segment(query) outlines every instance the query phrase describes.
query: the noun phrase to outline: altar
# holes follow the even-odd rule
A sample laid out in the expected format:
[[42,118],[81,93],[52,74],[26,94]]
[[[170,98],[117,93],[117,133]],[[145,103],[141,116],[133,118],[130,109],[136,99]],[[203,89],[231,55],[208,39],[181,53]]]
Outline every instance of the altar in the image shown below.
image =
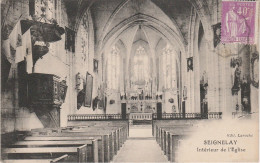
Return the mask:
[[130,113],[155,113],[156,111],[156,104],[155,100],[153,103],[151,100],[143,101],[130,100],[129,102],[128,100],[127,107],[127,112]]

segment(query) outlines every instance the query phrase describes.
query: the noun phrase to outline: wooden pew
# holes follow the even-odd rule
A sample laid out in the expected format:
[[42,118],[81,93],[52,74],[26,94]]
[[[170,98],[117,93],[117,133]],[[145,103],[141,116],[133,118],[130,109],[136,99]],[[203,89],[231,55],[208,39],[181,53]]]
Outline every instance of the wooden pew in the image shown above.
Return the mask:
[[[158,130],[158,136],[159,140],[164,140],[165,138],[165,131],[174,130],[178,129],[179,130],[190,130],[192,128],[196,128],[192,126],[188,126],[184,125],[185,126],[178,126],[164,127],[160,127]],[[164,142],[159,141],[160,146],[161,145],[165,145],[161,143],[163,143]]]
[[92,129],[91,131],[85,132],[63,132],[58,134],[54,134],[51,136],[75,136],[79,137],[79,136],[83,137],[98,136],[102,136],[102,138],[104,146],[104,161],[106,162],[111,161],[114,155],[114,142],[113,135],[114,137],[114,132],[110,131],[98,130]]
[[[75,122],[74,125],[76,126],[69,126],[66,128],[80,128],[97,127],[104,127],[102,128],[111,127],[120,127],[122,131],[122,134],[124,134],[120,137],[123,137],[123,141],[122,139],[123,143],[127,138],[129,134],[129,128],[128,123],[124,122],[126,121],[120,123],[120,121],[118,122],[119,121],[115,121],[119,123],[117,123],[104,121],[86,121],[89,123],[87,123],[81,122],[83,123]],[[82,124],[85,124],[83,127]]]
[[98,162],[98,141],[96,140],[79,140],[77,141],[73,140],[71,141],[19,141],[13,144],[8,146],[7,148],[20,148],[27,147],[25,148],[43,147],[73,147],[81,145],[87,145],[87,161],[90,162]]
[[163,127],[158,127],[157,132],[157,138],[158,144],[162,146],[163,149],[165,143],[163,143],[164,139],[166,139],[165,135],[165,131],[173,130],[177,130],[176,129],[185,131],[186,130],[191,130],[189,129],[194,128],[193,126],[185,125],[176,125],[178,126]]
[[127,132],[126,133],[128,137],[129,134],[129,125],[128,120],[121,120],[111,121],[107,120],[106,122],[106,120],[102,121],[94,120],[86,120],[84,121],[68,121],[68,126],[74,126],[72,127],[81,126],[113,126],[120,127],[118,126],[125,128]]
[[[196,126],[199,121],[197,120],[154,120],[153,123],[153,133],[154,137],[156,133],[156,128],[159,127],[166,126],[164,127],[169,126],[174,126],[183,125],[192,126]],[[201,119],[200,121],[202,121]]]
[[89,138],[87,137],[98,136],[102,136],[102,140],[104,145],[104,152],[105,162],[111,161],[114,155],[114,145],[112,137],[113,137],[113,133],[109,131],[104,131],[102,130],[98,131],[92,130],[88,132],[70,132],[54,133],[50,135],[43,137],[54,136],[58,137],[56,136],[70,137],[74,138],[75,136],[80,137],[83,139],[84,137]]
[[[103,143],[103,156],[100,151],[99,154],[99,161],[102,162],[102,157],[103,157],[104,157],[103,161],[109,162],[117,152],[122,145],[125,140],[127,139],[129,126],[128,125],[127,121],[116,121],[117,123],[110,122],[104,121],[93,121],[89,123],[89,121],[86,123],[89,125],[81,126],[83,125],[77,126],[70,126],[62,128],[34,129],[31,132],[33,136],[46,137],[44,136],[49,137],[49,136],[54,137],[60,136],[65,137],[71,137],[76,138],[73,136],[82,136],[87,137],[92,136],[96,136],[98,135],[102,137],[101,139]],[[101,149],[99,146],[99,152],[100,150]],[[79,140],[81,139],[80,137]]]
[[[120,139],[118,135],[118,131],[117,130],[113,131],[110,135],[109,133],[109,143],[108,141],[109,145],[108,144],[109,148],[110,156],[112,159],[113,157],[117,152],[119,148],[118,149],[119,141]],[[91,129],[92,130],[86,129],[82,129],[84,130],[70,131],[65,131],[62,133],[66,133],[71,134],[71,133],[84,135],[91,132],[96,132],[98,131],[102,133],[102,132],[106,132],[102,130],[98,130],[98,129],[94,131]]]
[[167,129],[163,128],[162,129],[162,138],[161,136],[162,143],[161,145],[165,155],[168,157],[169,157],[170,144],[172,143],[171,134],[174,135],[183,135],[184,132],[187,136],[187,133],[193,134],[191,133],[195,131],[191,128],[181,128],[177,127],[179,128],[170,128],[172,129],[166,128]]
[[[122,128],[114,127],[102,127],[98,128],[94,128],[95,132],[98,131],[103,131],[105,130],[112,131],[112,134],[114,146],[114,153],[116,154],[119,149],[122,145],[125,138],[124,139],[124,134],[121,132],[123,132]],[[69,130],[65,130],[61,131],[64,133],[67,132],[65,133],[74,132],[79,132],[83,133],[88,132],[92,132],[93,128],[89,127],[85,127],[83,128],[78,128]]]
[[185,125],[178,124],[180,125],[169,125],[171,126],[163,125],[157,125],[156,128],[155,132],[156,136],[156,142],[157,140],[158,144],[161,144],[161,140],[160,142],[161,139],[160,139],[162,135],[162,128],[166,128],[166,127],[170,129],[171,128],[177,128],[175,127],[184,128],[189,128],[194,126],[183,124]]
[[168,127],[183,126],[197,126],[197,121],[193,120],[194,121],[190,120],[193,122],[187,121],[171,121],[165,120],[165,122],[163,121],[155,121],[153,126],[154,130],[153,128],[154,132],[154,136],[156,136],[156,134],[157,130],[161,127]]
[[105,154],[105,147],[104,140],[107,139],[105,136],[93,136],[95,135],[89,136],[83,136],[85,137],[79,136],[78,138],[78,135],[68,136],[57,135],[55,136],[29,136],[24,139],[26,141],[80,141],[97,140],[98,142],[98,162],[107,162],[104,160],[108,157]]
[[68,159],[68,155],[66,155],[68,154],[64,155],[60,157],[53,159],[17,159],[3,160],[4,163],[58,163],[65,162],[69,161],[66,159]]
[[3,156],[9,159],[49,159],[59,157],[65,154],[68,154],[68,158],[67,161],[72,162],[86,162],[87,160],[87,146],[85,145],[81,145],[83,146],[75,147],[65,147],[67,148],[61,147],[48,147],[28,148],[7,148],[3,149]]
[[[76,127],[70,126],[65,128],[59,129],[52,128],[46,129],[33,129],[31,133],[33,134],[31,135],[49,135],[53,133],[60,133],[65,131],[67,132],[71,130],[74,131],[76,131],[84,129],[89,129],[102,130],[106,130],[110,129],[117,130],[114,132],[116,132],[114,136],[116,138],[114,139],[119,139],[119,140],[118,144],[115,144],[118,149],[119,149],[127,138],[127,132],[128,132],[126,127],[122,127],[121,125],[115,124],[117,125],[105,126],[90,126],[92,125],[86,126],[74,126]],[[115,143],[117,143],[116,141]],[[115,151],[117,151],[116,149]]]
[[169,161],[176,161],[175,159],[177,154],[178,146],[178,141],[181,140],[185,139],[195,131],[193,127],[181,126],[174,126],[176,127],[170,126],[172,127],[160,127],[160,132],[158,139],[160,143],[159,144],[161,147],[165,155],[168,157]]
[[157,121],[153,123],[153,133],[156,138],[157,143],[159,144],[163,151],[166,156],[168,157],[169,161],[176,161],[176,157],[178,148],[178,141],[185,139],[195,131],[197,126],[196,122],[198,122],[194,120],[192,121]]
[[186,132],[178,133],[174,133],[170,132],[168,133],[169,135],[170,140],[169,145],[169,149],[168,153],[169,151],[168,157],[169,161],[174,162],[176,162],[176,158],[178,157],[179,141],[182,140],[184,140],[188,138],[188,137],[193,133],[188,131]]
[[[85,127],[83,128],[63,130],[62,131],[61,133],[48,133],[48,135],[44,134],[46,136],[62,136],[73,136],[76,134],[78,135],[76,136],[82,135],[86,136],[95,135],[104,135],[109,133],[108,138],[109,138],[107,146],[108,146],[108,149],[105,151],[109,156],[108,160],[112,160],[113,157],[116,153],[119,148],[118,149],[119,144],[121,147],[122,143],[122,142],[120,143],[121,140],[119,136],[116,135],[119,135],[119,131],[118,127],[107,127],[105,128],[101,127],[95,128],[97,127]],[[37,134],[35,135],[39,136],[41,135]],[[106,145],[106,142],[103,143]],[[42,133],[41,131],[40,133]]]

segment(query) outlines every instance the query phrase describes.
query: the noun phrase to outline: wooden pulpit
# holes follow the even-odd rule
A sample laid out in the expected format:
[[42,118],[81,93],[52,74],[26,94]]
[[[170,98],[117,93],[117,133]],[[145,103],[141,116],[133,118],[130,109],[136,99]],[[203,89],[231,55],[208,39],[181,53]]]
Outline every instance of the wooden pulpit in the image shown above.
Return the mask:
[[60,107],[65,100],[67,88],[66,82],[64,81],[60,81],[60,77],[57,76],[52,74],[46,74],[34,73],[28,75],[28,102],[30,106],[35,112],[38,117],[44,126],[45,127],[59,127],[60,125]]

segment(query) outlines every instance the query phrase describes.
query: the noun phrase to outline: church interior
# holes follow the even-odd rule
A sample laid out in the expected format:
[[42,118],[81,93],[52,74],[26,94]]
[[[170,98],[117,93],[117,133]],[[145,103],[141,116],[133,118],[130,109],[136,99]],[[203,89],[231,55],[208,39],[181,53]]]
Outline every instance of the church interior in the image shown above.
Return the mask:
[[[196,124],[203,122],[221,121],[225,119],[236,120],[258,118],[259,98],[258,92],[259,88],[259,47],[255,44],[227,44],[221,43],[221,17],[221,0],[1,0],[1,132],[2,158],[7,162],[34,162],[38,161],[57,162],[178,162],[178,148],[180,143],[196,129]],[[130,156],[127,152],[131,152],[135,157]]]

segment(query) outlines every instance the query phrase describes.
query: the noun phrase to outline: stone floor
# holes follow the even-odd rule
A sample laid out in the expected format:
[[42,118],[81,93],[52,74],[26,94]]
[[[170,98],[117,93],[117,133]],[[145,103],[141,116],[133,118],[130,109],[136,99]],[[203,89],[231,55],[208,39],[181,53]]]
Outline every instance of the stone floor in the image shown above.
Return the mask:
[[129,136],[130,138],[137,137],[153,137],[152,134],[152,125],[130,125],[129,130]]
[[137,125],[139,126],[130,126],[129,137],[128,139],[124,144],[118,153],[114,158],[113,162],[168,162],[166,157],[159,146],[156,142],[155,138],[152,137],[152,129],[151,125],[145,125],[141,126]]

